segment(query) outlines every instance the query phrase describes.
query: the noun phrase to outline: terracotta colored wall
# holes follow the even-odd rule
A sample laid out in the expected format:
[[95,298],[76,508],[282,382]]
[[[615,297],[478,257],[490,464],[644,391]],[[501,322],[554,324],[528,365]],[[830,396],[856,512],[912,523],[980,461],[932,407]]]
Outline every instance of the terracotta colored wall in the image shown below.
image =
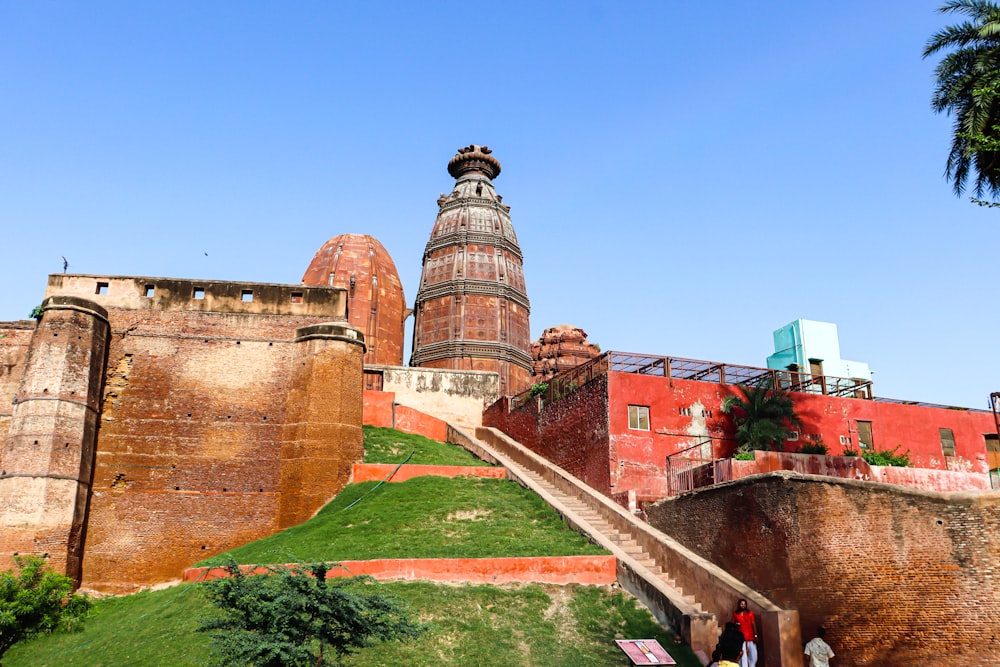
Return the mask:
[[871,466],[861,457],[830,456],[779,452],[756,451],[754,461],[732,461],[732,480],[750,475],[785,470],[808,474],[826,475],[844,478],[893,484],[931,491],[950,492],[957,491],[990,490],[990,482],[987,474],[958,472],[947,470],[885,466]]
[[445,441],[447,437],[448,425],[442,420],[403,405],[395,405],[395,427],[399,430],[409,433],[419,434],[434,440]]
[[445,421],[412,408],[394,403],[395,395],[390,392],[381,392],[369,390],[364,390],[364,425],[392,428],[408,433],[416,434],[443,442],[447,440],[448,425]]
[[563,398],[549,402],[531,398],[524,406],[508,411],[508,401],[497,402],[484,413],[484,425],[500,429],[519,442],[555,463],[602,493],[609,494],[614,490],[611,470],[615,455],[614,451],[609,452],[607,443],[608,433],[607,381],[605,376],[600,376]]
[[906,667],[923,664],[956,667],[1000,665],[1000,642],[996,640],[995,619],[1000,618],[1000,596],[996,595],[995,568],[1000,552],[996,537],[1000,528],[1000,494],[979,492],[942,494],[878,484],[778,473],[766,477],[739,481],[685,495],[647,507],[648,521],[781,605],[800,609],[803,637],[810,636],[818,624],[826,625],[838,666]]
[[498,479],[506,479],[506,469],[501,467],[463,466],[430,465],[408,464],[400,466],[396,464],[372,464],[358,463],[353,465],[352,482],[357,483],[368,481],[383,481],[389,474],[393,475],[388,481],[393,483],[404,482],[412,478],[430,475],[446,477],[480,477]]
[[[732,420],[720,410],[723,398],[734,390],[731,386],[708,382],[673,380],[652,376],[613,372],[608,374],[610,415],[610,448],[617,455],[616,488],[637,489],[639,497],[663,497],[667,494],[663,470],[666,456],[711,438],[711,444],[702,445],[697,451],[706,459],[730,456],[735,448]],[[983,474],[987,472],[984,434],[995,432],[992,414],[980,411],[964,411],[799,393],[792,396],[803,424],[799,441],[785,443],[790,450],[809,442],[809,434],[819,434],[831,454],[841,454],[846,446],[840,444],[840,436],[849,437],[857,449],[857,420],[872,421],[874,448],[908,450],[916,467]],[[629,404],[649,407],[650,431],[628,429],[628,408]],[[955,436],[957,456],[945,458],[942,454],[938,428],[951,428]]]
[[370,390],[363,390],[363,423],[366,425],[387,428],[393,428],[393,411],[394,393]]
[[[383,559],[368,561],[343,561],[340,568],[331,569],[326,577],[369,575],[381,580],[421,580],[500,584],[516,582],[529,582],[563,584],[608,585],[616,582],[616,560],[614,556],[590,556],[424,559]],[[228,576],[228,572],[223,568],[192,568],[184,571],[184,581],[203,581]],[[267,568],[247,566],[242,571],[263,574],[267,572]]]
[[[84,546],[82,586],[111,593],[175,578],[180,570],[212,554],[273,533],[277,528],[307,519],[346,484],[352,464],[362,457],[362,346],[342,317],[345,305],[342,291],[331,288],[137,278],[111,278],[59,275],[50,278],[49,293],[86,294],[106,307],[112,330],[100,409],[100,425]],[[96,283],[108,283],[106,294],[95,294]],[[253,301],[243,299],[243,291],[253,291]],[[204,298],[194,299],[196,288]]]

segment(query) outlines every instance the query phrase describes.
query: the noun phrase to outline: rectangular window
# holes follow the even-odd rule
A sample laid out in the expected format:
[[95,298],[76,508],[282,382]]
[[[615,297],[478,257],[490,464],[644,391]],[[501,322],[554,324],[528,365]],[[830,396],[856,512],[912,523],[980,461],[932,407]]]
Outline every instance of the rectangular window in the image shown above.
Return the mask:
[[108,290],[109,284],[106,282],[97,282],[96,291],[95,293],[99,295],[104,295],[108,294]]
[[1000,467],[1000,435],[993,433],[986,433],[984,437],[986,447],[988,468],[992,471]]
[[155,286],[150,284],[145,285],[144,296],[148,298],[152,298],[155,294]]
[[292,292],[290,297],[291,303],[303,303],[303,292]]
[[253,290],[242,290],[242,302],[253,302]]
[[644,406],[628,405],[629,425],[629,429],[649,431],[649,406]]
[[205,298],[205,292],[204,288],[200,287],[195,287],[193,290],[193,298],[197,300],[201,300]]
[[865,449],[874,450],[872,430],[872,422],[868,421],[858,421],[857,424],[858,438],[861,449]]
[[944,456],[948,457],[948,456],[952,457],[956,455],[956,445],[952,429],[948,428],[940,428],[939,430],[942,449]]

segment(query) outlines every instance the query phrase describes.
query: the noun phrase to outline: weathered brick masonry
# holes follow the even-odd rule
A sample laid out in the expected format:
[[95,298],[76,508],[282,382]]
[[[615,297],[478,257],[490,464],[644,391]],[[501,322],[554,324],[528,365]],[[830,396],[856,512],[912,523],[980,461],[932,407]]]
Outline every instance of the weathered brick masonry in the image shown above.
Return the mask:
[[993,666],[1000,664],[1000,642],[995,624],[1000,615],[1000,545],[996,542],[1000,520],[1000,493],[930,493],[882,484],[783,473],[740,480],[657,503],[647,508],[649,522],[783,606],[798,608],[805,638],[820,624],[826,625],[839,667],[863,666],[896,667],[931,664],[942,667]]
[[[16,394],[25,365],[30,344],[36,325],[34,319],[16,322],[0,323],[0,444],[6,439],[14,404],[12,400]],[[2,447],[0,447],[0,465],[2,465]]]
[[[42,345],[59,312],[47,307],[32,345],[3,453],[0,501],[6,491],[16,501],[0,504],[0,568],[8,566],[11,553],[48,550],[53,564],[62,564],[88,588],[117,592],[176,577],[181,570],[203,558],[309,518],[348,482],[351,464],[362,457],[361,413],[363,336],[346,323],[344,290],[333,288],[146,278],[109,278],[59,275],[50,277],[47,304],[66,297],[89,302],[106,311],[111,330],[107,343],[92,346],[100,371],[86,383],[78,382],[71,350]],[[79,480],[82,497],[71,528],[81,533],[83,551],[74,570],[72,547],[61,557],[58,540],[43,536],[36,519],[15,515],[8,507],[39,505],[52,513],[67,500],[42,490],[66,482],[28,462],[32,439],[21,434],[46,430],[17,413],[24,399],[26,408],[47,390],[65,399],[66,390],[93,393],[92,415],[99,420],[91,475],[82,449]],[[59,436],[39,446],[50,461],[56,461],[59,448],[79,449],[77,441]],[[40,365],[54,365],[62,358],[69,370],[60,377]],[[33,547],[27,537],[46,540],[47,548]],[[11,478],[11,470],[26,471],[19,478]]]
[[611,484],[611,467],[616,454],[608,446],[609,430],[607,376],[602,375],[562,398],[545,403],[542,397],[529,397],[520,408],[510,410],[510,398],[503,398],[486,408],[482,424],[500,429],[519,442],[563,468],[601,493],[610,494],[614,489]]

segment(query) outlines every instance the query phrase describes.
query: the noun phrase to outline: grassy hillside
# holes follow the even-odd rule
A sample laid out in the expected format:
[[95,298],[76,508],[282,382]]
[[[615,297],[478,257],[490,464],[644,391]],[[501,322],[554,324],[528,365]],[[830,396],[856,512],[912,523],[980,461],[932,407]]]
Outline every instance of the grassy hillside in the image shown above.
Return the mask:
[[[405,643],[389,642],[371,646],[352,656],[345,664],[355,667],[463,667],[472,665],[478,667],[622,667],[631,664],[614,644],[616,638],[656,638],[683,667],[697,667],[701,665],[686,646],[678,645],[631,597],[604,587],[532,585],[498,587],[485,585],[451,586],[417,582],[383,584],[383,590],[409,603],[415,618],[430,625],[428,632],[417,640]],[[83,632],[51,636],[15,646],[4,658],[4,667],[105,667],[125,665],[132,667],[193,667],[209,664],[211,638],[197,630],[200,620],[214,612],[196,584],[187,584],[173,588],[99,601],[96,615],[89,619]]]
[[311,520],[282,532],[206,560],[201,564],[222,564],[231,556],[240,563],[280,563],[301,560],[355,560],[387,558],[554,556],[607,553],[572,530],[536,495],[511,481],[479,478],[420,477],[401,483],[379,484],[372,482],[350,485]]
[[[539,497],[510,481],[476,478],[421,477],[402,483],[350,485],[310,521],[276,535],[204,561],[218,564],[231,556],[242,563],[433,557],[483,557],[606,553],[569,528]],[[697,667],[698,661],[686,646],[675,645],[672,638],[630,597],[610,587],[531,585],[505,586],[468,585],[459,586],[417,582],[383,583],[384,590],[409,603],[417,620],[429,624],[429,632],[409,643],[386,643],[366,648],[345,664],[357,666],[478,666],[599,667],[631,664],[612,642],[617,638],[657,638],[682,666]],[[200,620],[214,612],[197,584],[97,601],[97,613],[87,621],[83,633],[54,635],[14,647],[4,658],[5,667],[148,665],[192,666],[209,664],[211,639],[197,630]],[[399,463],[415,450],[411,464],[483,465],[460,448],[387,429],[365,428],[367,462]]]
[[488,466],[486,462],[480,460],[464,449],[450,444],[437,441],[419,435],[404,433],[394,429],[369,426],[364,427],[365,463],[401,463],[412,453],[411,457],[406,462],[410,464],[433,465]]

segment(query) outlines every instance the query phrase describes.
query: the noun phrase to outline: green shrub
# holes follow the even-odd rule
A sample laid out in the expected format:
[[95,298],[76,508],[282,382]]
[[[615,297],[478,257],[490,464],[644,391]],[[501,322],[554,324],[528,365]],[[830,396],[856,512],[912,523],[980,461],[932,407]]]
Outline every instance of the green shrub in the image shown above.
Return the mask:
[[530,390],[530,396],[534,397],[547,392],[549,388],[548,383],[542,382],[533,385]]
[[899,445],[891,450],[869,451],[862,452],[862,458],[871,465],[882,466],[911,467],[912,463],[909,456],[909,449],[902,454],[898,453]]
[[809,454],[827,455],[828,451],[826,445],[820,440],[803,445],[800,449],[798,453]]

